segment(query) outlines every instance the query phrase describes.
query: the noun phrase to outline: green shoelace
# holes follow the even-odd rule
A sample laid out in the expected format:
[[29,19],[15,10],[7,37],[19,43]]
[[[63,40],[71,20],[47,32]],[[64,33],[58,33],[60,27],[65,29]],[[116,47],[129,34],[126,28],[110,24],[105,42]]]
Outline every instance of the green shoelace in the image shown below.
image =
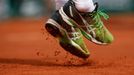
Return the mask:
[[95,21],[94,26],[94,28],[98,28],[99,29],[103,28],[103,24],[104,25],[102,21],[101,22],[101,17],[102,17],[106,20],[110,17],[105,13],[99,10],[98,11],[94,11],[91,15],[92,18],[93,16],[93,21]]

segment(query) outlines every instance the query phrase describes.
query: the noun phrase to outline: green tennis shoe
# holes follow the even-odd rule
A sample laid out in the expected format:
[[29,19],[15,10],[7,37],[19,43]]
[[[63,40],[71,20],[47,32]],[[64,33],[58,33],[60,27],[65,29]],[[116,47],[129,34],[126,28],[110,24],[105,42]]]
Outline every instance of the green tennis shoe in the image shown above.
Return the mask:
[[77,10],[75,6],[75,2],[74,4],[73,0],[69,0],[59,11],[65,13],[63,14],[67,15],[67,17],[74,21],[75,24],[74,25],[81,30],[82,34],[89,40],[97,44],[103,45],[112,43],[113,39],[113,36],[112,35],[104,25],[101,19],[101,17],[104,17],[104,19],[108,19],[109,17],[108,15],[104,13],[99,10],[98,9],[98,3],[95,3],[96,8],[95,9],[93,12],[82,13]]
[[99,10],[98,9],[98,3],[95,3],[96,8],[93,12],[89,13],[81,13],[82,17],[86,20],[87,23],[86,28],[87,26],[87,31],[83,30],[84,29],[81,30],[84,36],[88,39],[97,44],[108,44],[112,43],[114,39],[113,36],[109,31],[104,25],[101,19],[102,16],[106,21],[109,17],[109,16],[103,12]]
[[59,43],[63,49],[64,49],[72,54],[81,58],[84,58],[85,59],[89,57],[90,53],[85,44],[83,40],[83,36],[79,28],[75,27],[75,23],[69,18],[64,14],[63,13],[63,12],[56,11],[52,16],[50,19],[49,18],[45,25],[46,30],[52,35],[57,38],[58,38],[59,42]]

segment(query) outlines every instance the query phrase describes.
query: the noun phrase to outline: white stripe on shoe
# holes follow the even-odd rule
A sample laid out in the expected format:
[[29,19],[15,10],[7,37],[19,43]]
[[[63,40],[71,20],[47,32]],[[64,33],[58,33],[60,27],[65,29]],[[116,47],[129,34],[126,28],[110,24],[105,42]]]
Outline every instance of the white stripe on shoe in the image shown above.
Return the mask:
[[70,15],[73,17],[72,7],[71,6],[69,7],[70,11]]

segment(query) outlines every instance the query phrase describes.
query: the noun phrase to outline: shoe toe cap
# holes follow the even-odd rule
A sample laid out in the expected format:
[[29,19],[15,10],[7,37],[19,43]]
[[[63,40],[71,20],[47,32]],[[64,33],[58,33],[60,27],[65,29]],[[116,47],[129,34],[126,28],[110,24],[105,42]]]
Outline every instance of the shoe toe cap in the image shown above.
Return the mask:
[[114,40],[114,38],[112,34],[111,33],[107,33],[107,35],[105,35],[104,40],[103,42],[109,44],[111,44]]

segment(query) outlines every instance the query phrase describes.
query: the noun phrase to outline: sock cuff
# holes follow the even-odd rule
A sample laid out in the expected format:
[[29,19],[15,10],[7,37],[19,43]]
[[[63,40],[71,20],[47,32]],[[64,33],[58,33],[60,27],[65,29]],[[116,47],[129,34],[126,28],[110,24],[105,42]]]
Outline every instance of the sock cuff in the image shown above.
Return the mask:
[[93,5],[93,1],[91,0],[83,0],[85,1],[81,0],[72,0],[75,2],[73,3],[80,4],[87,4],[92,3]]
[[92,12],[95,8],[94,4],[92,0],[83,0],[85,1],[81,0],[73,0],[77,9],[81,12]]

